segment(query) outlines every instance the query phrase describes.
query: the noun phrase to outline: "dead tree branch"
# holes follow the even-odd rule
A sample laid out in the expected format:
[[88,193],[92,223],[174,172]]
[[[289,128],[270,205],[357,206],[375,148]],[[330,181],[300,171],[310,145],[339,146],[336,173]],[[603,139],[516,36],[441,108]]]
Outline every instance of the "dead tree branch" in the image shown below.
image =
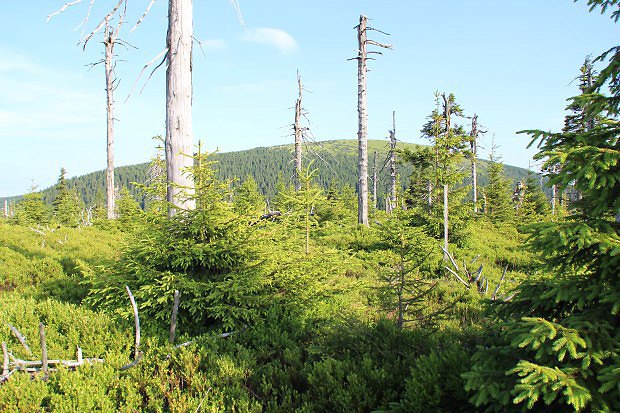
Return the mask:
[[82,0],[77,0],[69,2],[68,2],[63,5],[60,9],[48,15],[46,20],[48,23],[51,19],[51,18],[63,12],[68,8],[74,5],[78,4],[82,2]]
[[7,324],[11,331],[13,333],[20,343],[29,354],[32,355],[32,352],[26,342],[26,337],[22,334],[21,334],[19,330],[9,323],[7,323]]

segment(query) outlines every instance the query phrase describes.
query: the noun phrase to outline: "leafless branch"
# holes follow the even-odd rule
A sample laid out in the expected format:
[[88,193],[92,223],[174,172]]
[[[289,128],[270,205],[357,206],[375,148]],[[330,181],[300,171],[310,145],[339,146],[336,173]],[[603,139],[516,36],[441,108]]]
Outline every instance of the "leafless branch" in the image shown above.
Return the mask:
[[143,14],[130,31],[130,33],[133,33],[136,28],[140,25],[146,16],[149,12],[155,1],[156,0],[151,0],[147,8]]
[[367,44],[372,45],[383,48],[389,49],[393,49],[393,45],[389,44],[385,44],[374,41],[375,40],[367,40],[366,42]]
[[[164,58],[155,68],[145,83],[145,87],[155,70],[161,66],[165,60],[167,56],[166,55],[169,50],[167,46],[166,48],[150,61],[146,63],[142,69],[133,85],[131,90],[125,101],[126,102],[128,101],[145,70],[163,56]],[[144,85],[143,87],[141,90],[144,90]]]
[[118,10],[123,3],[127,1],[128,0],[119,0],[119,1],[116,5],[101,21],[97,26],[89,35],[84,38],[83,43],[83,49],[85,49],[87,44],[92,37],[97,33],[104,27],[106,23]]
[[22,334],[21,334],[19,330],[12,325],[8,323],[7,324],[8,326],[20,343],[29,354],[33,354],[32,353],[29,347],[26,342],[26,337]]
[[134,353],[136,360],[140,353],[139,349],[140,343],[140,324],[138,312],[138,308],[135,301],[134,297],[131,291],[127,285],[126,290],[131,302],[134,317],[135,325],[135,344]]
[[48,359],[46,343],[44,325],[41,321],[39,324],[40,343],[41,347],[42,361],[42,371],[45,377],[49,376],[48,375]]
[[70,7],[79,3],[81,3],[82,0],[77,0],[69,2],[68,2],[63,5],[60,9],[55,12],[54,12],[47,16],[47,20],[45,21],[49,22],[52,17],[59,14],[63,12],[69,7]]
[[448,267],[445,267],[448,271],[454,275],[468,290],[470,288],[469,284],[465,281],[454,271]]
[[238,2],[238,0],[230,0],[230,4],[232,5],[235,10],[237,14],[237,16],[242,27],[246,30],[247,30],[244,22],[240,6]]
[[375,31],[380,33],[386,35],[390,36],[390,34],[380,30],[373,27],[367,26],[366,30]]
[[507,267],[505,267],[502,275],[496,287],[492,296],[492,300],[496,300],[497,296],[497,294],[499,291],[502,283],[506,275],[507,269],[508,269],[508,265],[505,266]]

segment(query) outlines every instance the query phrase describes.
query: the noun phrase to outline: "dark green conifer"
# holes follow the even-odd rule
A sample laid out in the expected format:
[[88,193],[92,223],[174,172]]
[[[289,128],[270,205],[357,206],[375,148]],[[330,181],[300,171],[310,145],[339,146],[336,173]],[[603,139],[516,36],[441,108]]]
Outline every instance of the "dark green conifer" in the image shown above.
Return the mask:
[[[620,412],[620,200],[620,126],[618,122],[620,98],[620,48],[615,48],[594,60],[599,61],[612,57],[590,90],[571,101],[584,107],[584,123],[599,119],[592,127],[553,133],[536,130],[527,131],[540,149],[536,157],[545,160],[545,166],[560,165],[559,171],[549,179],[562,190],[573,184],[583,198],[573,203],[572,213],[564,221],[533,224],[529,228],[531,249],[541,254],[541,276],[531,278],[520,285],[512,301],[495,303],[490,309],[492,324],[474,358],[472,370],[464,375],[467,381],[467,389],[474,392],[471,401],[477,406],[486,406],[488,411],[581,411]],[[618,1],[589,0],[590,8],[618,6]],[[619,9],[614,12],[614,19],[618,18]],[[602,93],[608,87],[609,95]]]

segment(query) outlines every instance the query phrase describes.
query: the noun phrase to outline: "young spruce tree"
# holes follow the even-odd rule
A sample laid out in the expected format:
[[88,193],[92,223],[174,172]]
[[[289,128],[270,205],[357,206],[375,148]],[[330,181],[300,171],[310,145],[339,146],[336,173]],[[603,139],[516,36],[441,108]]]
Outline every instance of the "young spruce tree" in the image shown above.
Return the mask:
[[[474,392],[471,401],[477,406],[486,406],[488,411],[575,411],[620,412],[620,230],[620,107],[620,47],[614,47],[594,61],[610,60],[586,93],[572,99],[571,104],[581,105],[586,123],[594,119],[600,119],[590,128],[553,133],[536,130],[527,131],[540,148],[537,158],[546,160],[545,165],[560,165],[559,172],[549,179],[562,190],[572,183],[583,198],[572,204],[572,213],[563,221],[534,224],[529,227],[531,248],[541,255],[543,276],[527,280],[518,287],[512,302],[497,302],[490,307],[492,324],[483,344],[474,356],[472,370],[464,375],[467,389]],[[589,0],[590,9],[616,7],[612,17],[617,20],[620,15],[619,1]],[[610,95],[603,94],[604,88],[609,88]]]

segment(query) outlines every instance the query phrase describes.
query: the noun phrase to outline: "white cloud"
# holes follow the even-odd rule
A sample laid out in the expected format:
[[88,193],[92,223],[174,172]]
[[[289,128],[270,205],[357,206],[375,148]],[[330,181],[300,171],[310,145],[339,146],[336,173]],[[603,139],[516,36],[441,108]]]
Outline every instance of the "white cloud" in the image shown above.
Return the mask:
[[248,31],[244,38],[247,41],[268,45],[274,47],[284,53],[295,51],[298,47],[298,46],[294,38],[289,34],[283,30],[271,28],[257,28]]

